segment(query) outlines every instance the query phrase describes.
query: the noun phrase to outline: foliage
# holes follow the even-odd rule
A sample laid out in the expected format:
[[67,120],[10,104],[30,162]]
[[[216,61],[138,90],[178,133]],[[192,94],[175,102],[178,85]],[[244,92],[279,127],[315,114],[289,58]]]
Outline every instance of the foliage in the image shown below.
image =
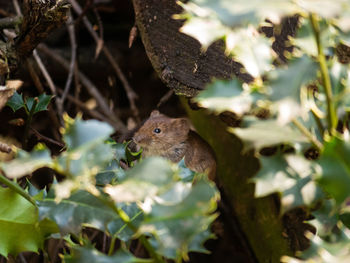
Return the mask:
[[[127,144],[118,144],[108,138],[114,129],[108,124],[94,120],[83,121],[79,117],[75,120],[65,115],[65,127],[62,131],[63,139],[66,144],[65,150],[56,156],[52,156],[49,150],[42,144],[37,145],[31,152],[17,150],[17,158],[9,162],[0,164],[2,170],[7,177],[18,179],[43,167],[47,167],[64,176],[64,180],[54,182],[48,192],[44,190],[38,191],[30,184],[27,192],[0,174],[1,181],[10,187],[8,189],[0,188],[0,194],[7,204],[2,206],[1,229],[8,229],[0,238],[0,254],[6,256],[10,253],[15,255],[23,251],[36,251],[41,248],[44,240],[48,235],[60,232],[71,252],[64,255],[64,262],[150,262],[150,260],[137,258],[127,251],[133,239],[138,238],[155,262],[165,262],[166,258],[178,260],[187,259],[189,251],[206,252],[202,245],[207,239],[213,237],[208,228],[216,216],[215,212],[218,192],[213,183],[197,174],[195,185],[189,179],[192,174],[182,163],[177,165],[159,157],[138,160],[126,148]],[[98,251],[83,237],[85,227],[96,229],[111,237],[111,242],[108,255]],[[120,162],[128,163],[133,167],[125,171],[121,168]],[[13,235],[15,229],[21,229],[22,242],[17,241],[18,234]],[[116,252],[116,240],[120,240],[122,247]]]
[[[266,1],[192,0],[187,3],[179,3],[185,10],[174,18],[187,19],[181,31],[199,40],[204,50],[219,38],[225,41],[227,54],[243,65],[246,71],[255,79],[251,82],[242,84],[239,80],[215,80],[193,100],[217,114],[229,110],[242,119],[242,127],[232,128],[228,130],[241,138],[245,145],[244,150],[255,149],[256,156],[260,159],[261,169],[252,181],[256,183],[255,192],[256,197],[262,197],[275,192],[280,193],[282,206],[281,213],[299,207],[306,209],[316,218],[310,222],[317,228],[316,235],[307,234],[311,241],[311,247],[300,255],[301,259],[283,258],[284,262],[346,262],[349,258],[349,206],[348,202],[350,195],[349,142],[349,114],[350,68],[349,64],[341,64],[342,59],[336,56],[339,45],[344,45],[349,48],[350,29],[348,25],[350,13],[350,2],[346,0],[328,1],[278,1],[270,0]],[[276,36],[281,29],[281,23],[286,16],[294,16],[299,20],[295,36],[290,36],[285,46],[293,46],[291,53],[283,53],[288,59],[287,64],[281,62],[272,48],[273,38],[268,38],[260,31],[261,27],[270,27]],[[264,156],[264,147],[274,147],[275,154]]]

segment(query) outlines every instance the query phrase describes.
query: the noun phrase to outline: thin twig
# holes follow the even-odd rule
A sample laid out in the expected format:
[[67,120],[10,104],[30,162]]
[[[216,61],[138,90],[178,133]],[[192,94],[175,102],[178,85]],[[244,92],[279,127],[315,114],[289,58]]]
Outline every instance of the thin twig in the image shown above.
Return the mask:
[[15,16],[17,17],[5,17],[0,19],[0,29],[11,28],[15,27],[16,26],[21,22],[21,17],[19,16]]
[[64,91],[61,97],[61,101],[62,108],[67,95],[71,86],[72,81],[75,70],[76,59],[77,51],[77,44],[75,34],[75,29],[72,17],[72,15],[70,12],[68,19],[66,23],[67,27],[67,31],[68,31],[71,44],[71,59],[69,68],[69,72]]
[[22,15],[21,9],[19,4],[17,0],[13,0],[13,2],[12,0],[15,11],[17,15]]
[[[44,93],[45,92],[43,86],[37,73],[34,68],[31,64],[28,57],[28,59],[26,59],[26,65],[29,73],[33,81],[35,86],[40,94]],[[53,127],[59,127],[60,125],[58,117],[53,111],[52,109],[52,105],[50,104],[48,108],[48,113],[51,120],[54,124]],[[52,129],[55,139],[58,140],[60,139],[60,135],[57,130],[58,129]]]
[[317,149],[317,150],[321,151],[323,147],[322,143],[318,141],[316,137],[301,123],[296,119],[293,119],[292,121],[295,126],[300,130],[300,132],[304,134]]
[[[138,109],[135,103],[135,100],[139,97],[131,87],[127,79],[122,71],[120,67],[107,47],[104,45],[102,49],[103,52],[115,71],[117,75],[121,81],[126,92],[130,105],[131,108],[135,117],[138,119],[139,113]],[[82,19],[87,29],[97,44],[99,44],[101,40],[98,36],[96,32],[94,31],[92,26],[88,19],[87,19],[85,15]],[[78,15],[82,14],[82,10],[79,4],[78,4],[76,0],[69,0],[69,1],[72,6],[74,10]]]
[[[115,124],[115,122],[110,119],[99,112],[94,110],[89,109],[83,102],[73,96],[69,94],[67,95],[67,99],[74,103],[75,104],[83,111],[92,117],[103,121],[106,122],[107,122],[112,125],[115,129],[119,131],[120,130],[120,126]],[[58,89],[58,92],[60,93],[64,92],[62,90]]]
[[12,181],[8,179],[0,172],[0,183],[4,184],[5,185],[10,189],[14,191],[26,199],[36,207],[36,204],[34,199],[24,190],[17,184]]
[[324,53],[320,34],[321,34],[319,25],[315,14],[310,14],[310,19],[312,28],[315,38],[317,46],[318,52],[318,62],[319,62],[322,81],[326,97],[327,105],[328,130],[331,135],[334,134],[338,122],[337,117],[335,106],[333,101],[332,86],[328,69],[327,64],[326,58]]
[[31,127],[30,129],[32,130],[39,140],[41,139],[48,142],[52,144],[54,144],[63,148],[64,147],[66,146],[62,143],[52,139],[43,135],[38,131],[35,129]]
[[[125,131],[127,130],[125,126],[122,122],[109,108],[107,103],[104,98],[100,93],[97,88],[82,72],[78,72],[78,75],[82,83],[90,94],[92,96],[95,98],[102,111],[104,115],[109,116],[107,117],[115,123],[114,127],[118,127],[119,128],[115,128],[119,131]],[[40,44],[39,46],[38,44],[38,49],[56,61],[64,68],[69,71],[69,62],[50,49],[45,45],[44,44]]]
[[[33,52],[33,56],[43,75],[46,80],[49,87],[53,95],[57,96],[57,90],[55,85],[51,77],[41,59],[37,52],[36,48]],[[63,109],[61,106],[60,99],[57,97],[56,96],[55,102],[58,112],[58,117],[61,125],[64,126],[64,122],[62,117],[63,115]]]
[[160,99],[158,105],[157,103],[157,108],[158,108],[163,104],[169,100],[174,93],[174,92],[172,89],[170,90]]
[[36,107],[39,101],[37,97],[35,97],[32,105],[31,109],[28,109],[29,112],[28,117],[26,121],[24,133],[23,138],[22,145],[23,143],[23,148],[26,149],[29,135],[29,131],[32,120],[32,118],[34,114]]

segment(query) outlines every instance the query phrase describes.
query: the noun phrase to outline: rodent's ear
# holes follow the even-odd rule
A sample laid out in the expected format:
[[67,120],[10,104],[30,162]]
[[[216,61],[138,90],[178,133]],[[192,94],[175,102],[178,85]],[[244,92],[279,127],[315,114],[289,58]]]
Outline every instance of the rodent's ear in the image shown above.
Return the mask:
[[153,117],[161,115],[159,114],[161,113],[157,110],[153,110],[150,115],[150,117]]
[[172,124],[174,128],[179,129],[183,131],[187,131],[185,132],[188,133],[190,128],[190,126],[188,120],[185,118],[176,118],[172,120]]

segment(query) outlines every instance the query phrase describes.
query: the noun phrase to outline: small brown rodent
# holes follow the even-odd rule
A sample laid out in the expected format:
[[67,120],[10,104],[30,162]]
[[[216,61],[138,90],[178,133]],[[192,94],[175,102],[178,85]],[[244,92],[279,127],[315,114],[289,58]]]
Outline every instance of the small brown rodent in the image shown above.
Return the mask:
[[143,157],[154,156],[162,156],[174,162],[178,162],[183,158],[187,167],[195,172],[206,173],[210,179],[214,181],[216,172],[216,162],[214,153],[210,146],[194,131],[190,130],[190,126],[187,120],[183,118],[171,118],[164,115],[155,110],[135,134],[133,138],[134,142],[143,148]]

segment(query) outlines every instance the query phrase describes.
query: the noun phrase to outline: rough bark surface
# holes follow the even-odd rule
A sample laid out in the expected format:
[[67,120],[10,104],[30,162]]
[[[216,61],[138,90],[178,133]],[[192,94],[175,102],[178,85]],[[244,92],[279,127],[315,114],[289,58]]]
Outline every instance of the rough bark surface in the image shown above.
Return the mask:
[[174,89],[176,93],[188,96],[193,96],[203,89],[208,82],[214,77],[227,79],[235,75],[240,77],[243,81],[248,81],[252,78],[247,74],[242,74],[240,70],[242,66],[225,55],[222,43],[218,42],[209,47],[206,52],[201,51],[200,44],[197,40],[179,32],[179,28],[183,25],[183,21],[173,19],[172,16],[182,11],[181,7],[177,5],[175,0],[133,0],[136,22],[148,55],[154,68],[160,77],[166,84],[169,88]]

